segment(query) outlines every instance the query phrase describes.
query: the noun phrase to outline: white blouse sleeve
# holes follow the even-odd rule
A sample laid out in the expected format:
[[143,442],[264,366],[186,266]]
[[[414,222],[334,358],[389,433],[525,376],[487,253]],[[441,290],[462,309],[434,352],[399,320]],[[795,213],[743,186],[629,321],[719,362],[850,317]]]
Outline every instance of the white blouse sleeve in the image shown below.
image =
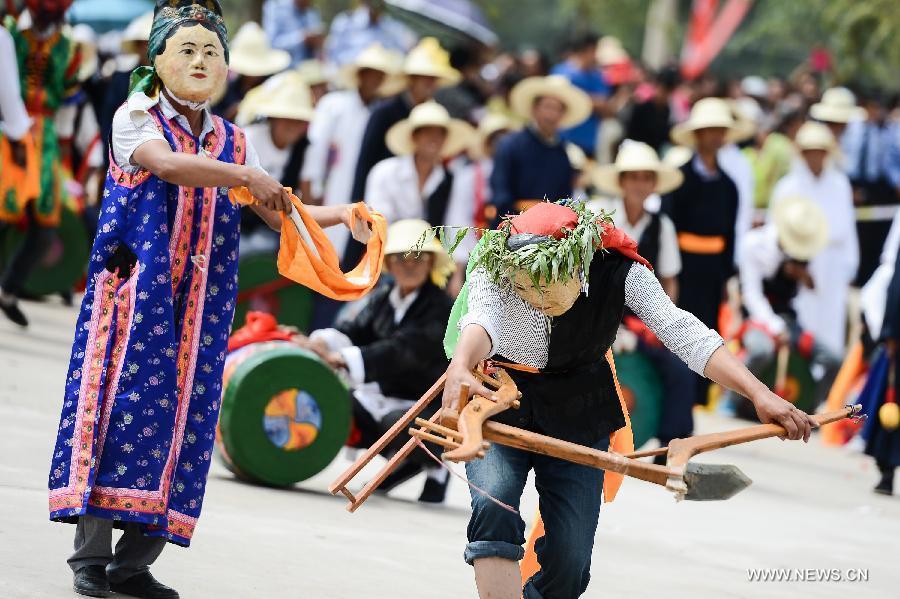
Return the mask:
[[709,358],[724,342],[720,335],[707,327],[693,315],[675,306],[662,288],[655,275],[643,265],[636,263],[631,266],[625,282],[625,303],[653,332],[665,346],[687,364],[691,370],[702,376]]
[[469,325],[479,325],[488,333],[491,343],[490,357],[498,353],[500,340],[499,333],[503,323],[503,313],[502,308],[503,294],[498,285],[491,280],[483,268],[477,268],[470,273],[467,279],[468,287],[468,312],[460,319],[458,326],[461,332]]

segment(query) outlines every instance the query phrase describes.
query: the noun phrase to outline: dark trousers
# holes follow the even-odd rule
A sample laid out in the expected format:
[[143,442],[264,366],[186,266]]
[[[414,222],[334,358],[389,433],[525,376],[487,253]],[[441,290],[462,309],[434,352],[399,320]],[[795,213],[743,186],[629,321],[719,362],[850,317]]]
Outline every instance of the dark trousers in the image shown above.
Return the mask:
[[[892,222],[889,218],[885,220],[857,221],[856,225],[859,244],[859,267],[853,285],[860,287],[866,283],[880,263],[880,256]],[[898,203],[897,192],[887,180],[883,179],[873,182],[854,181],[853,186],[857,193],[863,196],[863,206],[872,206],[893,205]]]
[[105,566],[110,582],[119,583],[135,575],[149,570],[149,566],[158,558],[166,544],[166,538],[144,536],[138,523],[129,522],[124,524],[124,531],[113,551],[112,544],[113,521],[91,516],[81,516],[78,521],[74,544],[74,552],[67,561],[74,572],[86,566]]
[[34,217],[33,204],[29,204],[27,208],[27,216],[28,222],[26,234],[24,240],[12,255],[0,280],[0,286],[6,294],[19,295],[23,292],[25,282],[32,271],[39,263],[52,240],[55,233],[55,228],[42,226],[37,223]]
[[693,408],[696,402],[696,388],[698,377],[683,361],[664,347],[654,347],[642,343],[639,350],[650,358],[658,370],[663,384],[664,394],[659,427],[656,435],[661,445],[666,446],[673,439],[690,437],[693,432]]

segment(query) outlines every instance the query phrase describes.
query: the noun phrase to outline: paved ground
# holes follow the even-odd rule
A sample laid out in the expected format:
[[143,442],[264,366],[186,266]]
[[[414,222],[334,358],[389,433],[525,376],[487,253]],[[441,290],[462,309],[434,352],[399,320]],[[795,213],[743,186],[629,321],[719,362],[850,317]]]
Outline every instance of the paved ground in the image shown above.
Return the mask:
[[[876,479],[872,464],[861,455],[823,447],[814,439],[808,446],[771,440],[716,453],[715,460],[737,464],[756,482],[751,488],[725,503],[674,503],[664,491],[639,481],[628,481],[615,502],[603,508],[592,567],[593,581],[585,597],[791,598],[817,597],[896,597],[900,586],[896,555],[900,536],[900,498],[875,497],[870,490]],[[453,484],[447,508],[429,510],[411,501],[420,488],[417,480],[406,485],[397,499],[374,498],[354,516],[344,511],[342,500],[327,495],[327,483],[348,463],[342,456],[323,474],[289,491],[257,488],[234,481],[220,465],[215,465],[197,538],[190,550],[169,546],[153,570],[162,580],[180,589],[184,598],[454,598],[475,596],[471,570],[461,559],[468,510],[466,488],[460,483]],[[25,334],[0,321],[0,599],[73,598],[66,563],[74,528],[46,520],[46,473],[55,433],[75,311],[53,304],[25,304],[34,326]],[[748,568],[868,570],[869,582],[748,582]],[[701,432],[737,426],[735,422],[701,415]],[[533,514],[536,498],[532,488],[526,498],[523,514]]]

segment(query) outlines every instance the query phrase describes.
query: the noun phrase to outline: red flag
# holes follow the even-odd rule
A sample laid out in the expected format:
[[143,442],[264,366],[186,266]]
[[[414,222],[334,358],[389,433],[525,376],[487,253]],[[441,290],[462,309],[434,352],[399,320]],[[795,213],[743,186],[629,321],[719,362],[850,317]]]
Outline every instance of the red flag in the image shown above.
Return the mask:
[[703,72],[726,44],[749,10],[752,0],[728,0],[719,14],[715,16],[719,0],[694,0],[691,19],[681,58],[681,69],[684,79],[694,79]]

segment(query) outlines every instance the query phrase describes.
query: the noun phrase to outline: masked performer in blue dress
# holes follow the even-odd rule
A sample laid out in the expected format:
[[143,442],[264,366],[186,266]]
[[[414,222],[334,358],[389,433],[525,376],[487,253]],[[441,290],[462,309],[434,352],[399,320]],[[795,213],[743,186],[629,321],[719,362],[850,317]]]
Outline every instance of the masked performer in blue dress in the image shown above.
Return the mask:
[[[273,228],[280,228],[280,211],[289,212],[292,204],[280,183],[259,169],[256,153],[239,128],[211,114],[208,101],[225,81],[228,59],[227,36],[220,8],[216,0],[160,0],[156,7],[149,48],[152,67],[141,67],[133,73],[131,96],[115,115],[111,138],[111,164],[104,189],[101,219],[90,262],[87,289],[78,320],[49,480],[51,520],[77,523],[74,554],[67,560],[75,573],[74,589],[83,595],[106,596],[115,591],[139,597],[174,598],[179,594],[154,579],[148,569],[168,541],[185,547],[190,543],[202,505],[222,391],[222,373],[238,287],[239,208],[229,201],[228,188],[246,186],[259,203],[252,208]],[[344,206],[307,208],[319,225],[349,224],[350,211]],[[112,526],[125,529],[115,551],[111,550]]]

